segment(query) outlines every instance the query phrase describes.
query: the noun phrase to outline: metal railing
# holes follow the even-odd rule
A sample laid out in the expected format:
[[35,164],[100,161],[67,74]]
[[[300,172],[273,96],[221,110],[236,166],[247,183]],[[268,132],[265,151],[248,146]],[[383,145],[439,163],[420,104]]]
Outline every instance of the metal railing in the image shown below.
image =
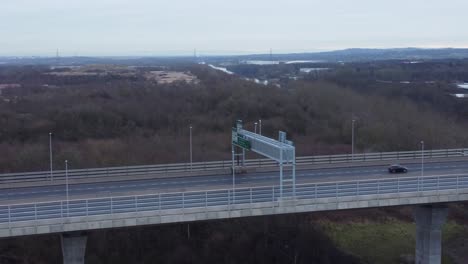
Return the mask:
[[[182,210],[192,208],[209,208],[215,206],[224,206],[244,204],[252,204],[268,202],[276,202],[280,197],[279,186],[256,187],[199,191],[162,193],[143,195],[114,197],[31,203],[25,204],[17,204],[0,206],[0,224],[30,221],[67,218],[72,217],[101,216],[125,213],[154,211],[160,214],[169,209],[175,209]],[[445,175],[418,177],[407,177],[328,182],[300,184],[296,186],[296,194],[293,199],[307,199],[353,197],[359,198],[368,195],[394,194],[411,193],[431,191],[439,191],[468,189],[468,174],[455,174],[453,175]],[[283,197],[292,197],[292,190],[285,188]]]
[[[155,175],[165,175],[179,173],[188,173],[192,172],[197,173],[207,171],[226,170],[230,169],[232,165],[232,160],[227,161],[194,162],[191,169],[190,163],[183,163],[154,165],[132,166],[97,168],[81,169],[68,170],[68,176],[70,180],[77,179],[109,178],[126,177],[130,179],[133,177]],[[310,156],[296,157],[296,166],[302,166],[322,164],[333,164],[355,162],[394,160],[405,160],[421,158],[423,154],[425,159],[437,158],[460,157],[468,155],[468,149],[465,148],[461,149],[451,149],[433,150],[417,151],[383,152],[373,153],[330,155]],[[0,174],[0,184],[23,182],[32,182],[50,180],[51,176],[50,171],[40,171],[38,172],[10,173]],[[246,168],[257,168],[276,167],[277,163],[269,159],[254,159],[245,161]],[[57,170],[53,172],[53,180],[65,180],[65,170]]]

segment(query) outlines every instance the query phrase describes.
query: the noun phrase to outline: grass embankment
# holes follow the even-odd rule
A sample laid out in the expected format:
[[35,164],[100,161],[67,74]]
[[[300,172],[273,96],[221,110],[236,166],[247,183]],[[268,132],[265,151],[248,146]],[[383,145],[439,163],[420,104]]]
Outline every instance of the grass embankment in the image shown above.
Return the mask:
[[[410,263],[414,257],[416,224],[393,219],[390,219],[383,222],[373,222],[375,221],[363,222],[341,223],[330,221],[324,221],[319,223],[326,234],[336,243],[337,247],[348,253],[359,257],[362,263],[395,264],[393,263]],[[442,263],[447,264],[456,264],[453,257],[453,248],[448,248],[455,246],[449,241],[456,241],[461,236],[465,236],[468,232],[467,227],[456,223],[450,220],[443,228],[443,258]]]

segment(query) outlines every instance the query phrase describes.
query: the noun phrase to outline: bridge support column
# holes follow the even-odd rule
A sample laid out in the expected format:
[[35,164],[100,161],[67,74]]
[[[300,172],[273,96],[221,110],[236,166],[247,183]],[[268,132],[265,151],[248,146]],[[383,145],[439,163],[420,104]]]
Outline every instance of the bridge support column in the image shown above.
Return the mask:
[[414,216],[416,224],[416,241],[415,264],[441,264],[441,254],[442,256],[441,243],[442,227],[446,220],[448,208],[444,207],[439,207],[431,205],[419,206],[414,208]]
[[86,248],[87,236],[82,234],[62,234],[61,239],[63,258],[63,264],[84,264],[85,250]]

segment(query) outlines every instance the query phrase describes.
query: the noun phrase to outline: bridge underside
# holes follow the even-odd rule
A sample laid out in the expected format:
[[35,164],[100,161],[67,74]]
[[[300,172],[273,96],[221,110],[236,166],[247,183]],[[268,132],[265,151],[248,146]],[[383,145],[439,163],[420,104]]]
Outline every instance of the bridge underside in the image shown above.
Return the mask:
[[[416,225],[416,239],[415,264],[440,264],[442,257],[441,243],[442,233],[442,227],[445,222],[447,216],[448,208],[441,204],[437,205],[420,205],[414,207],[414,217]],[[61,234],[62,249],[63,255],[63,264],[84,264],[87,236],[81,232],[75,232],[73,233],[65,233]]]

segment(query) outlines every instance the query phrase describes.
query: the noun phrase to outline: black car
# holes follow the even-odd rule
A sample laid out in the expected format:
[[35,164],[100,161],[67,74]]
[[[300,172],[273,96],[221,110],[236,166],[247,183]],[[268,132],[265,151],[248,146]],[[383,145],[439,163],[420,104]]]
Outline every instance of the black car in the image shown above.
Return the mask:
[[388,168],[388,172],[391,173],[407,173],[408,169],[405,167],[398,164],[394,164],[396,165],[392,165]]

